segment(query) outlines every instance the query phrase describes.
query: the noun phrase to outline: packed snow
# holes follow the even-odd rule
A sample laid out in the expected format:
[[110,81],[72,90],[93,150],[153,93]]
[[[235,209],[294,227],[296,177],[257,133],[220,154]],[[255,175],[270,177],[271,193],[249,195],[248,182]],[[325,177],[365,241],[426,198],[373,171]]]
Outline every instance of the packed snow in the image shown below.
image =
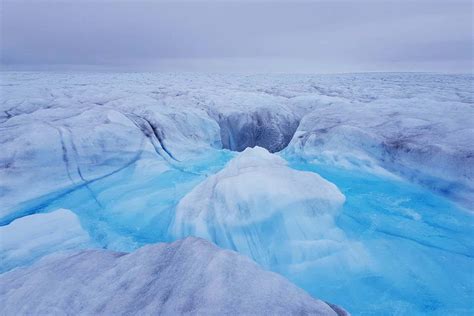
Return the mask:
[[474,96],[473,75],[404,74],[288,75],[170,74],[134,73],[51,73],[3,72],[1,76],[0,113],[0,232],[2,270],[22,274],[20,266],[28,266],[43,256],[57,251],[99,247],[108,250],[83,252],[81,258],[113,252],[131,252],[149,244],[173,241],[191,235],[197,235],[250,257],[265,268],[283,275],[315,297],[339,304],[355,314],[375,315],[386,314],[472,314],[474,251],[472,240],[474,232],[474,160]]
[[303,315],[340,316],[347,315],[343,309],[313,298],[306,293],[275,273],[264,271],[249,259],[232,251],[221,250],[205,240],[196,238],[189,238],[169,244],[149,245],[129,254],[102,250],[87,250],[71,254],[53,255],[26,269],[19,269],[0,275],[0,295],[3,315],[43,315],[47,314],[88,315],[125,315],[129,314],[190,315]]

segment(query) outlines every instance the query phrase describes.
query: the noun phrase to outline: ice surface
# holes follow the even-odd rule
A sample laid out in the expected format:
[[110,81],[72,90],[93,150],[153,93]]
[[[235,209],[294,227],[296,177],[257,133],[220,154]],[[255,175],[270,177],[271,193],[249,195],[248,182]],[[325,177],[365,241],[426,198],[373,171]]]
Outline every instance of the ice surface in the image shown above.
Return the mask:
[[68,210],[60,209],[50,213],[29,215],[18,219],[5,226],[0,226],[0,271],[4,271],[23,264],[28,263],[47,254],[62,250],[92,247],[93,243],[90,239],[88,234],[82,229],[78,218],[75,214]]
[[363,246],[347,241],[344,234],[334,223],[334,219],[345,198],[335,185],[325,180],[315,173],[293,170],[286,165],[286,161],[260,147],[248,148],[228,163],[221,171],[207,178],[181,199],[177,207],[172,232],[177,239],[186,236],[199,236],[213,241],[219,245],[248,255],[266,266],[282,266],[281,269],[290,269],[295,265],[307,260],[326,264],[330,261],[355,267],[365,263]]
[[3,315],[59,314],[88,315],[98,314],[109,315],[115,314],[206,315],[233,315],[240,314],[257,315],[345,315],[344,311],[338,307],[330,307],[327,303],[313,298],[277,274],[263,270],[247,258],[234,252],[221,250],[205,240],[194,237],[172,243],[146,246],[130,254],[101,250],[89,250],[68,255],[49,257],[26,269],[18,269],[0,276],[0,293]]
[[[314,296],[342,305],[356,314],[374,315],[387,314],[434,315],[473,314],[474,219],[472,206],[473,170],[472,151],[473,75],[405,74],[275,75],[64,73],[1,73],[0,116],[0,224],[2,229],[65,208],[73,212],[94,245],[114,251],[132,251],[149,243],[168,242],[198,231],[221,246],[242,252],[271,270],[282,274]],[[189,204],[189,214],[181,207],[201,188],[205,194],[212,182],[219,183],[216,192],[221,200],[208,201],[213,208],[201,211]],[[40,255],[32,252],[7,266],[6,270],[29,264]],[[227,194],[222,183],[231,183],[239,188],[238,195]],[[278,154],[272,155],[259,149],[240,153],[246,146],[260,146]],[[233,216],[224,216],[219,205],[226,201]],[[235,179],[220,179],[218,175],[235,170]],[[343,205],[333,198],[341,193],[347,198]],[[317,195],[321,188],[328,188],[329,198]],[[246,167],[257,175],[250,182]],[[175,226],[186,219],[191,225]],[[321,207],[334,202],[338,207]],[[209,218],[191,217],[204,213]],[[45,254],[56,250],[52,246]]]
[[[197,108],[192,104],[181,107],[179,99],[169,104],[165,98],[155,97],[152,91],[150,96],[111,90],[105,85],[92,86],[87,89],[72,80],[66,88],[61,86],[68,81],[67,77],[50,78],[56,82],[57,87],[50,89],[43,89],[42,84],[51,85],[51,81],[38,82],[39,87],[33,84],[18,89],[14,86],[6,88],[2,111],[6,114],[1,125],[0,142],[2,146],[0,153],[0,176],[2,180],[0,195],[0,222],[7,223],[16,217],[15,212],[31,199],[46,196],[52,193],[65,193],[78,186],[87,187],[96,180],[113,174],[141,159],[159,160],[166,165],[179,166],[179,161],[215,147],[222,148],[218,123],[210,118],[205,110]],[[34,183],[36,179],[42,179],[41,185],[23,185],[27,183]],[[18,92],[22,98],[16,99]],[[21,82],[22,75],[17,80]],[[25,95],[30,99],[24,100]]]
[[[474,138],[474,108],[472,104],[472,90],[465,85],[469,83],[469,77],[441,77],[448,87],[456,80],[457,87],[452,89],[452,93],[459,93],[458,97],[451,96],[449,88],[436,86],[440,83],[434,78],[424,77],[421,85],[413,75],[412,82],[401,83],[402,78],[393,77],[389,86],[383,78],[383,84],[373,88],[375,94],[379,90],[381,94],[362,99],[343,100],[339,97],[313,100],[314,109],[303,117],[287,151],[298,157],[355,169],[362,169],[383,172],[382,168],[407,179],[444,194],[470,208],[474,202],[474,149],[472,145]],[[394,87],[407,89],[406,95],[391,95]],[[312,102],[307,99],[297,101],[308,105]]]
[[[265,147],[273,152],[283,149],[291,140],[294,132],[298,127],[297,137],[293,137],[290,149],[300,156],[329,160],[341,164],[355,160],[357,165],[369,162],[446,194],[468,206],[473,195],[473,164],[472,157],[473,121],[471,76],[454,76],[407,74],[393,74],[318,76],[265,75],[259,76],[176,74],[119,74],[3,73],[2,100],[0,107],[1,134],[0,169],[1,183],[0,201],[3,206],[0,215],[5,223],[12,220],[19,205],[31,199],[79,186],[118,171],[141,158],[161,159],[170,164],[185,161],[212,148],[227,148],[240,151],[249,146]],[[43,178],[41,185],[19,187],[38,178]]]

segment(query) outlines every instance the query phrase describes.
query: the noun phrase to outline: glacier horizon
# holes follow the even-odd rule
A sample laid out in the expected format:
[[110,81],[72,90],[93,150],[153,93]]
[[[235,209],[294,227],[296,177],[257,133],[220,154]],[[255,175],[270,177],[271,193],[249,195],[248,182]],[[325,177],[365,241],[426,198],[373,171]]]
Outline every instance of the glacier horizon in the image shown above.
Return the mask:
[[66,230],[35,244],[23,245],[17,235],[2,244],[2,271],[30,264],[46,254],[62,250],[97,248],[130,252],[148,244],[174,241],[189,236],[201,236],[220,246],[247,255],[266,269],[279,273],[316,297],[342,306],[355,314],[402,313],[439,315],[449,312],[471,312],[473,307],[468,302],[474,291],[472,274],[474,251],[470,242],[473,236],[473,149],[471,143],[474,130],[470,124],[473,111],[472,76],[416,74],[304,75],[237,75],[5,73],[2,83],[1,152],[0,234],[7,236],[18,227],[27,227],[44,216],[55,214]]

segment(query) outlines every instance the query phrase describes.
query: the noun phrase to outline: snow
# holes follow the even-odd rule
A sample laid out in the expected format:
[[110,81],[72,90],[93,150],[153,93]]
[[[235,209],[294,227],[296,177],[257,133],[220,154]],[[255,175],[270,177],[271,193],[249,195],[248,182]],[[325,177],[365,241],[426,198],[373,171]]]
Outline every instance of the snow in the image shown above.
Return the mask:
[[196,238],[189,238],[169,244],[150,245],[128,254],[102,250],[89,250],[67,255],[53,255],[26,269],[19,269],[0,275],[0,293],[3,315],[60,314],[89,315],[98,314],[110,315],[114,314],[207,315],[233,315],[237,314],[286,315],[306,314],[317,315],[346,315],[344,310],[337,306],[331,307],[325,302],[313,298],[306,293],[275,273],[264,271],[248,258],[231,251],[221,250],[207,241]]
[[94,246],[88,235],[81,227],[78,217],[69,210],[64,209],[60,209],[50,213],[29,215],[15,220],[8,225],[0,227],[0,246],[1,260],[0,271],[8,270],[19,265],[23,265],[39,258],[43,256],[57,251],[90,247]]

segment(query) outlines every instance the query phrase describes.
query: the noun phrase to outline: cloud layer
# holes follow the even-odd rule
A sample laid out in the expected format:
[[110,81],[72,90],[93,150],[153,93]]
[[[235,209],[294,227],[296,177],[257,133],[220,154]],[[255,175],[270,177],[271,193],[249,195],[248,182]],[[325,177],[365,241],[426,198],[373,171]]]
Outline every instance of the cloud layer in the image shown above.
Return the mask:
[[421,70],[467,72],[472,66],[473,41],[472,26],[472,5],[470,1],[399,1],[317,1],[295,2],[207,1],[168,2],[158,1],[80,2],[58,1],[2,1],[2,29],[1,56],[3,65],[43,66],[48,65],[87,65],[136,69],[225,70],[302,71],[330,72],[376,70]]

